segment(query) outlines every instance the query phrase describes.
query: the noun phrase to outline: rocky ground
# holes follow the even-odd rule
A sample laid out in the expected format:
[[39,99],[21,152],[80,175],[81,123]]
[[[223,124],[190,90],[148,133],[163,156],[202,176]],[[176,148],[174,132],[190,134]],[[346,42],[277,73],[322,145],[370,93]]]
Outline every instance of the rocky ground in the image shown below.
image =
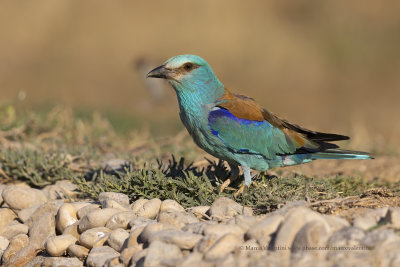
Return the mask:
[[128,196],[120,193],[106,192],[100,194],[98,200],[76,200],[76,186],[69,181],[59,181],[54,185],[50,185],[40,190],[31,188],[23,183],[0,185],[0,251],[2,266],[196,266],[383,266],[400,266],[400,208],[386,207],[362,209],[350,216],[328,215],[317,212],[314,204],[304,201],[292,202],[268,214],[253,215],[253,211],[229,198],[222,197],[214,201],[211,206],[201,206],[185,209],[174,200],[146,199],[139,199],[130,204]]

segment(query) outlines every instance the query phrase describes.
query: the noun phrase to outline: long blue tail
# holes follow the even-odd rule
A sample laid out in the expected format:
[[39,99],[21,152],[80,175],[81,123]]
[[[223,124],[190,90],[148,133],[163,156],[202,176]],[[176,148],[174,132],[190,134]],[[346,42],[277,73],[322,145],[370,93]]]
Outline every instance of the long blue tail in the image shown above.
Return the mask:
[[366,152],[356,151],[337,149],[327,149],[327,150],[313,154],[312,155],[312,159],[373,159],[373,158],[370,154]]

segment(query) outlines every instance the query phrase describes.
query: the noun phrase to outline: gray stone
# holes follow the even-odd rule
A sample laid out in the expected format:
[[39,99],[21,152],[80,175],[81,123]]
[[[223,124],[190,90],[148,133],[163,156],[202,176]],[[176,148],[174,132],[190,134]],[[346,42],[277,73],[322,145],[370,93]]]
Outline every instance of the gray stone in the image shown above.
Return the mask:
[[18,211],[18,217],[23,223],[27,223],[29,219],[34,213],[41,205],[42,204],[40,204]]
[[238,235],[230,234],[226,234],[220,238],[208,249],[204,255],[205,260],[217,260],[223,258],[228,254],[234,251],[236,247],[241,240],[236,236]]
[[80,235],[78,231],[78,221],[73,224],[66,227],[62,233],[62,234],[67,235],[71,235],[78,239],[79,239]]
[[154,198],[143,203],[143,205],[135,211],[138,217],[144,217],[150,219],[155,219],[158,214],[160,210],[161,202],[161,200],[157,198]]
[[332,232],[339,230],[344,227],[349,227],[350,225],[350,223],[346,220],[343,218],[333,215],[325,215],[324,217],[328,224]]
[[398,241],[386,242],[384,243],[374,249],[371,254],[374,256],[374,265],[377,266],[390,266],[392,267],[399,266],[400,260],[400,240],[396,240]]
[[139,245],[138,238],[140,236],[144,229],[144,227],[139,227],[132,230],[131,231],[129,237],[127,241],[126,247],[133,247]]
[[236,225],[216,224],[210,224],[206,226],[205,225],[203,232],[203,233],[205,236],[210,235],[214,235],[218,237],[218,238],[226,234],[233,234],[239,237],[243,236],[244,232],[242,228]]
[[326,224],[318,220],[316,220],[307,223],[300,229],[295,238],[292,245],[292,249],[291,249],[293,253],[301,253],[303,258],[305,254],[312,254],[313,258],[322,259],[326,252],[325,250],[319,250],[314,248],[325,247],[329,234],[329,229]]
[[269,216],[263,219],[254,225],[246,232],[245,237],[248,239],[256,239],[261,246],[268,246],[271,240],[272,236],[277,230],[279,226],[282,222],[284,218],[282,215],[276,214],[278,215],[275,215]]
[[2,193],[3,200],[10,208],[17,211],[31,207],[36,205],[45,203],[47,201],[47,197],[39,190],[36,189],[17,186],[8,186]]
[[[34,247],[36,249],[44,249],[44,244],[45,242],[50,236],[55,235],[55,215],[54,213],[50,211],[46,212],[45,213],[43,208],[43,212],[40,213],[40,216],[35,217],[35,219],[29,229],[30,243],[30,245]],[[33,217],[35,216],[31,216],[31,218]]]
[[89,213],[96,210],[100,210],[100,205],[96,204],[89,204],[77,209],[76,207],[77,211],[78,219],[81,219]]
[[196,245],[193,250],[193,251],[201,253],[205,253],[218,239],[218,237],[214,235],[210,235],[208,236],[204,236]]
[[79,222],[78,227],[79,232],[83,232],[89,229],[99,227],[103,227],[112,216],[117,213],[121,212],[121,211],[117,209],[107,208],[108,209],[103,209],[95,210],[91,211],[84,216]]
[[135,245],[137,246],[133,246],[125,248],[121,253],[120,258],[121,262],[126,266],[128,266],[131,259],[134,255],[143,249],[143,246]]
[[187,224],[199,222],[199,219],[197,218],[192,214],[187,212],[171,211],[165,211],[160,213],[158,217],[158,221],[161,223],[174,225],[176,227],[180,229],[187,225]]
[[128,207],[130,203],[129,202],[129,197],[126,195],[121,193],[111,192],[102,192],[101,194],[100,192],[98,199],[101,203],[105,200],[113,200],[124,206]]
[[89,250],[89,249],[83,246],[81,246],[76,244],[72,244],[67,248],[67,252],[69,256],[78,258],[79,260],[83,261],[88,256]]
[[183,231],[192,233],[197,234],[203,234],[205,227],[209,226],[207,225],[218,224],[218,222],[214,221],[199,221],[201,222],[192,223],[185,225],[182,229]]
[[193,207],[188,209],[189,212],[193,213],[196,217],[200,219],[201,218],[208,218],[209,216],[207,215],[209,211],[210,207],[211,206],[196,206],[198,207]]
[[79,238],[79,243],[84,246],[90,249],[93,247],[102,246],[107,240],[111,231],[110,229],[103,227],[97,227],[88,230],[82,233]]
[[[329,239],[327,243],[328,247],[359,247],[361,241],[365,236],[365,232],[361,229],[353,226],[351,227],[346,227],[339,230],[333,233]],[[345,259],[351,256],[351,253],[355,252],[348,250],[341,250],[328,250],[327,259],[336,261]],[[366,257],[369,251],[357,251],[357,255],[360,257]]]
[[110,199],[106,199],[101,202],[102,206],[103,209],[108,208],[119,209],[117,210],[124,211],[131,211],[129,207],[121,205],[121,204],[114,200]]
[[392,229],[387,229],[383,230],[377,229],[370,232],[367,232],[365,236],[360,240],[360,244],[369,248],[373,248],[382,245],[383,243],[390,242],[394,242],[399,240],[400,238]]
[[250,208],[244,207],[231,199],[226,197],[221,197],[214,201],[214,202],[211,206],[208,212],[212,219],[214,219],[220,221],[226,220],[231,218],[236,215],[241,215],[239,214],[250,216],[252,215],[252,211]]
[[137,218],[132,219],[129,223],[130,228],[133,230],[138,227],[144,227],[148,225],[149,223],[153,223],[157,221],[153,220],[152,220],[145,218],[141,217],[137,217]]
[[83,264],[80,260],[76,258],[56,257],[50,257],[38,256],[29,261],[26,265],[25,263],[24,267],[39,267],[37,266],[46,267],[81,267],[84,265]]
[[19,251],[23,248],[27,246],[29,241],[28,236],[25,234],[19,234],[10,240],[10,242],[7,248],[4,252],[2,256],[2,263],[5,264],[9,262],[17,253]]
[[276,235],[274,245],[275,251],[277,251],[282,257],[286,258],[290,256],[290,250],[286,249],[279,249],[290,247],[298,232],[305,224],[311,221],[316,220],[322,222],[329,230],[329,225],[325,220],[323,216],[305,207],[300,206],[292,209],[288,211],[286,219],[282,223]]
[[107,222],[105,226],[108,228],[113,230],[118,228],[127,229],[129,225],[130,222],[137,217],[135,213],[132,211],[126,211],[124,212],[120,212],[113,215],[111,217]]
[[390,207],[388,210],[386,215],[384,219],[383,220],[384,222],[389,223],[395,228],[400,228],[400,208],[396,207]]
[[370,217],[357,217],[359,218],[355,218],[353,222],[353,226],[356,227],[361,228],[359,229],[367,230],[375,226],[376,224],[376,222],[374,218]]
[[163,261],[167,261],[180,259],[183,257],[182,253],[178,247],[176,245],[164,243],[160,241],[155,241],[150,244],[148,251],[144,260],[144,266],[149,267],[155,266],[159,266],[161,265]]
[[157,232],[164,230],[172,229],[176,229],[177,228],[171,225],[159,223],[151,223],[146,226],[141,233],[138,238],[139,241],[140,239],[140,242],[145,243],[149,241],[151,235],[152,235]]
[[70,235],[61,235],[57,236],[52,236],[48,238],[45,244],[45,248],[49,255],[54,256],[59,256],[63,255],[71,244],[75,244],[77,240],[74,236]]
[[10,224],[15,218],[17,218],[16,214],[10,209],[8,208],[0,208],[0,233],[1,233],[3,228]]
[[99,247],[92,248],[87,258],[86,263],[88,267],[101,267],[105,264],[107,260],[120,256],[120,254],[110,247],[106,246],[103,246]]
[[10,240],[11,239],[15,236],[19,235],[20,234],[27,234],[29,227],[24,224],[19,223],[16,221],[13,222],[7,226],[0,229],[0,236],[2,236]]
[[167,211],[185,211],[185,209],[177,202],[174,200],[168,199],[163,201],[162,202],[160,208],[160,212]]
[[130,234],[126,231],[122,229],[116,229],[111,232],[107,241],[107,244],[118,252],[121,252],[124,247],[130,236]]
[[58,231],[62,233],[63,232],[65,228],[73,224],[78,221],[77,216],[77,212],[75,208],[72,204],[68,203],[64,203],[59,209],[56,216],[56,226]]
[[242,215],[238,215],[227,221],[227,224],[233,224],[238,226],[244,231],[242,232],[246,232],[254,225],[259,221],[265,217],[266,216],[261,217],[251,216]]
[[150,236],[149,242],[151,243],[155,241],[161,241],[168,244],[173,244],[177,246],[181,249],[186,249],[190,250],[191,249],[201,240],[203,236],[201,235],[184,232],[180,230],[165,230],[157,232]]
[[41,217],[46,216],[51,216],[55,217],[58,211],[58,210],[63,203],[62,201],[51,201],[53,202],[48,202],[38,207],[24,224],[28,225],[29,227],[32,226],[33,223],[41,218]]

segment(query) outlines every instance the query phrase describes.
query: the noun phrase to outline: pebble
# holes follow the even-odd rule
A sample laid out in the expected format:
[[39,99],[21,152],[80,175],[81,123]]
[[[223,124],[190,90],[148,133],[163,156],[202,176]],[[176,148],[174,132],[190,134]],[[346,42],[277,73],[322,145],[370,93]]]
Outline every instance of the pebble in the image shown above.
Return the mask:
[[29,229],[27,225],[19,223],[20,222],[14,221],[12,223],[0,229],[0,236],[2,236],[10,240],[12,238],[20,234],[27,234]]
[[120,204],[120,205],[128,207],[130,203],[129,202],[129,197],[126,195],[121,193],[109,192],[101,192],[98,197],[98,201],[101,203],[106,200],[112,200]]
[[[314,257],[322,259],[323,255],[325,255],[327,251],[314,249],[310,250],[304,250],[304,248],[324,247],[329,237],[329,227],[327,227],[327,224],[319,220],[315,220],[310,222],[309,222],[302,227],[297,234],[294,240],[292,245],[292,249],[291,249],[293,253],[302,253],[300,254],[312,253]],[[304,258],[304,255],[300,256]]]
[[386,215],[383,220],[384,222],[389,223],[391,224],[393,228],[400,228],[400,208],[396,207],[390,207],[388,210]]
[[172,229],[176,229],[177,228],[171,225],[159,223],[150,223],[145,227],[138,237],[138,239],[141,243],[145,243],[149,241],[151,235],[152,235],[157,232],[164,230]]
[[233,252],[240,240],[237,235],[233,234],[226,234],[220,238],[208,249],[204,255],[205,260],[217,260],[223,257],[232,252]]
[[252,226],[263,218],[264,217],[248,216],[242,215],[238,215],[227,221],[227,224],[233,224],[238,226],[244,231],[242,232],[247,232]]
[[7,208],[0,208],[0,232],[3,230],[1,229],[8,225],[16,218],[18,217],[16,215],[11,209]]
[[78,231],[78,222],[76,222],[73,224],[68,226],[63,230],[62,234],[67,235],[71,235],[78,239],[79,239],[80,235]]
[[57,236],[52,236],[48,238],[45,244],[45,248],[48,254],[52,256],[60,256],[64,254],[69,246],[77,241],[77,240],[78,239],[71,235],[61,235]]
[[144,266],[151,267],[156,266],[160,266],[165,261],[178,260],[180,259],[184,256],[178,246],[172,244],[168,244],[160,241],[153,241],[149,246],[144,261]]
[[96,209],[87,213],[84,217],[80,219],[78,226],[78,229],[80,233],[81,233],[89,229],[97,227],[103,227],[112,216],[117,213],[121,212],[120,210],[111,208],[107,208],[105,209]]
[[160,208],[160,212],[167,211],[185,211],[185,209],[177,202],[174,200],[168,199],[163,201],[162,202]]
[[116,229],[111,232],[107,240],[107,244],[118,252],[121,252],[124,247],[125,243],[127,242],[130,235],[128,232],[123,229]]
[[208,218],[207,212],[208,214],[210,207],[211,206],[199,206],[195,207],[192,207],[187,210],[194,214],[197,218]]
[[151,243],[155,241],[161,241],[168,244],[173,244],[177,246],[181,249],[186,249],[188,250],[193,249],[194,246],[201,240],[203,236],[198,234],[195,234],[184,232],[180,230],[170,229],[172,230],[167,230],[159,231],[151,235],[148,242]]
[[132,219],[129,223],[129,225],[132,230],[138,227],[144,227],[148,225],[149,223],[153,223],[156,222],[156,221],[141,217],[139,217]]
[[4,252],[2,256],[2,263],[4,264],[9,262],[17,253],[19,251],[23,248],[27,246],[29,242],[29,239],[27,235],[25,234],[20,234],[11,239],[7,248]]
[[353,222],[353,226],[357,227],[364,230],[367,230],[375,226],[376,225],[376,221],[374,218],[370,217],[357,217],[359,218],[355,218]]
[[275,250],[279,252],[283,258],[290,256],[290,250],[285,249],[279,250],[279,247],[287,247],[291,246],[299,230],[307,223],[311,221],[316,220],[320,221],[325,224],[329,230],[329,226],[325,219],[320,214],[302,206],[299,207],[293,208],[289,210],[284,221],[282,223],[278,230],[274,244]]
[[199,219],[192,214],[188,212],[172,211],[163,211],[165,212],[160,212],[158,216],[158,222],[166,224],[170,224],[180,229],[184,227],[185,225],[193,223],[199,222]]
[[345,219],[344,218],[332,215],[326,215],[324,217],[330,228],[332,232],[334,232],[341,229],[341,228],[350,226],[350,223]]
[[104,266],[107,260],[117,257],[119,257],[120,254],[110,247],[106,246],[102,246],[98,247],[92,248],[86,260],[86,265],[89,267],[100,267]]
[[283,222],[284,218],[282,215],[277,214],[275,215],[269,216],[263,219],[255,224],[246,232],[245,237],[248,239],[256,239],[261,246],[268,246],[271,240],[272,236],[276,231],[281,223]]
[[121,252],[120,259],[124,266],[128,266],[129,264],[129,263],[134,255],[143,249],[142,246],[137,245],[135,246],[130,246],[126,248]]
[[31,207],[18,211],[18,217],[23,223],[27,223],[32,215],[36,212],[36,211],[41,205],[40,203],[39,205],[35,205]]
[[64,203],[59,209],[56,216],[56,226],[57,230],[61,233],[63,232],[65,228],[73,224],[78,221],[77,216],[77,212],[74,206],[75,205],[73,205],[69,203]]
[[8,239],[2,236],[0,236],[0,258],[1,260],[1,256],[4,251],[8,246],[10,242],[9,241]]
[[84,217],[87,214],[91,212],[96,210],[100,210],[100,205],[96,204],[88,204],[79,209],[78,207],[77,210],[77,215],[78,219],[80,219]]
[[113,215],[110,218],[107,222],[105,226],[110,229],[112,230],[120,228],[124,229],[128,229],[129,223],[138,216],[132,211],[126,211],[124,212],[120,212]]
[[203,233],[205,236],[210,235],[214,235],[218,238],[226,234],[233,234],[239,237],[240,235],[241,237],[244,233],[243,229],[240,227],[236,225],[222,224],[209,224],[204,227]]
[[400,240],[400,236],[396,234],[393,230],[394,229],[388,229],[382,230],[376,229],[374,230],[366,233],[366,235],[360,240],[360,244],[367,247],[372,248],[382,245],[383,243],[392,242]]
[[143,203],[143,205],[136,210],[134,209],[138,217],[142,217],[150,219],[155,219],[158,214],[160,210],[161,202],[161,200],[157,198],[154,198]]
[[68,255],[72,257],[75,257],[82,261],[88,256],[89,250],[89,249],[83,246],[75,244],[70,244],[72,245],[68,246],[67,251]]
[[43,204],[47,201],[47,197],[41,191],[37,189],[29,188],[18,186],[8,186],[2,193],[2,197],[5,203],[13,210],[17,211],[31,207],[36,205]]
[[214,235],[210,235],[208,236],[204,236],[196,245],[193,250],[197,252],[203,253],[207,251],[218,239],[218,237]]
[[55,235],[55,215],[53,212],[49,211],[47,212],[42,212],[40,217],[36,217],[29,229],[30,244],[33,248],[38,249],[44,249],[44,244],[47,239],[51,236]]
[[252,215],[252,211],[249,207],[244,207],[238,203],[231,199],[226,197],[221,197],[214,201],[214,202],[211,206],[208,212],[212,219],[219,221],[221,221],[229,219],[236,215],[240,215],[241,214],[245,215],[250,216]]
[[47,257],[40,256],[36,257],[31,261],[27,264],[23,266],[26,267],[35,267],[39,266],[48,267],[82,267],[83,263],[77,258],[56,257]]
[[108,208],[112,208],[117,209],[121,211],[130,211],[129,207],[124,206],[117,202],[117,201],[110,199],[105,199],[107,200],[103,200],[101,203],[103,209]]
[[90,249],[93,247],[102,246],[107,240],[111,231],[110,229],[103,227],[97,227],[88,230],[82,233],[79,238],[79,243],[84,246]]
[[129,237],[127,241],[127,243],[126,247],[130,247],[139,245],[139,241],[138,238],[140,236],[144,229],[144,227],[139,227],[131,231]]

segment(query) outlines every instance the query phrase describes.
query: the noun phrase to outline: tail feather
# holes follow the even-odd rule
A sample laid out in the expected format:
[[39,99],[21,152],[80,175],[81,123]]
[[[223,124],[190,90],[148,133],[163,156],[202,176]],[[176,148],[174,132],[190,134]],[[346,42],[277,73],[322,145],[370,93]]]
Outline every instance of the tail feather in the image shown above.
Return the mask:
[[327,149],[327,150],[319,152],[312,154],[312,159],[373,159],[373,158],[369,153],[360,151],[356,151],[337,149]]

